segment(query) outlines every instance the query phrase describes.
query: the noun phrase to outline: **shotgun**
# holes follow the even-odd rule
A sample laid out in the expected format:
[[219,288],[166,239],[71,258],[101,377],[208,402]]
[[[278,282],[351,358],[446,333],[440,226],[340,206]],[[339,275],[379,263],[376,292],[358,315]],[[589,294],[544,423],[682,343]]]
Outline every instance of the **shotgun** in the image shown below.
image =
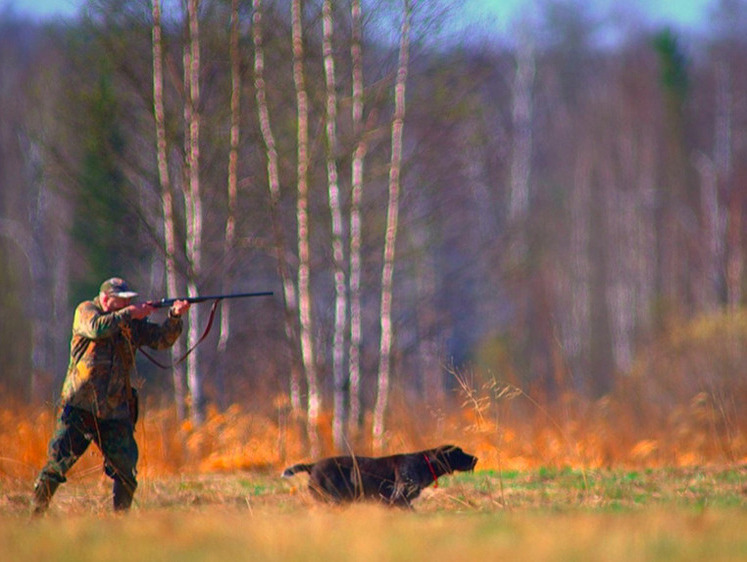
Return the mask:
[[148,303],[155,308],[162,308],[171,306],[175,301],[186,301],[193,304],[209,301],[219,301],[224,299],[256,297],[273,295],[273,291],[267,291],[263,292],[241,293],[205,296],[189,297],[165,298],[153,301],[148,301]]

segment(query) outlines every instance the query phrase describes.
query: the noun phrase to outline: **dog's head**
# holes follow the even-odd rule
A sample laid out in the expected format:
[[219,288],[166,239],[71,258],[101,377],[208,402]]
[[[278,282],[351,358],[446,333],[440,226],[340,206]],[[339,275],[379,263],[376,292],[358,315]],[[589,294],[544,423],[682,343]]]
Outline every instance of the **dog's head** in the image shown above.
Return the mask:
[[478,460],[478,458],[463,451],[460,447],[452,445],[443,445],[434,450],[434,457],[436,462],[445,473],[451,473],[455,471],[469,471],[473,470]]

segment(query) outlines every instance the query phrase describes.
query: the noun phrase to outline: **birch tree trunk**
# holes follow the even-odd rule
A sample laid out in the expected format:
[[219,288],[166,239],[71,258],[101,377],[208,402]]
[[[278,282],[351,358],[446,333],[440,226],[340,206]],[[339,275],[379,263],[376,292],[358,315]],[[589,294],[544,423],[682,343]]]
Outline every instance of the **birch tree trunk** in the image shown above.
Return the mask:
[[318,420],[321,407],[321,392],[318,384],[313,345],[312,332],[310,283],[310,264],[308,208],[308,99],[305,83],[303,59],[304,55],[303,40],[302,9],[301,0],[293,0],[291,7],[293,59],[293,74],[297,105],[297,214],[298,242],[298,282],[301,350],[308,390],[307,418],[309,443],[312,456],[318,455],[320,448],[318,432]]
[[253,39],[255,55],[254,62],[254,78],[256,103],[262,136],[266,151],[268,183],[270,199],[270,212],[276,251],[277,266],[283,287],[285,305],[284,310],[284,323],[290,349],[290,406],[297,415],[301,413],[301,373],[302,369],[299,354],[300,345],[298,327],[299,314],[296,291],[286,256],[288,248],[279,212],[280,195],[280,187],[278,157],[275,139],[271,126],[264,76],[264,55],[262,25],[262,0],[253,0]]
[[727,64],[720,64],[717,69],[717,97],[714,160],[718,184],[725,197],[726,209],[719,208],[723,222],[718,225],[724,230],[717,233],[725,241],[717,247],[723,253],[724,269],[724,281],[727,307],[731,311],[737,311],[742,300],[742,281],[744,266],[742,239],[742,199],[738,187],[734,185],[733,144],[734,99],[735,97],[731,70]]
[[533,41],[527,23],[521,27],[516,57],[516,70],[512,87],[512,114],[514,133],[513,148],[511,158],[509,207],[508,214],[509,224],[512,230],[512,237],[509,250],[512,261],[523,262],[527,249],[525,222],[529,210],[531,159],[533,147],[532,130],[533,89],[535,72],[535,62]]
[[55,371],[54,352],[56,348],[53,335],[47,327],[50,320],[56,325],[61,318],[61,310],[67,300],[56,300],[55,287],[56,274],[61,273],[65,282],[69,279],[68,274],[60,268],[60,263],[67,262],[69,238],[60,235],[59,224],[66,224],[63,217],[69,213],[63,200],[40,179],[42,166],[40,147],[24,134],[19,136],[19,142],[24,151],[28,168],[36,173],[28,180],[33,182],[34,193],[33,204],[29,206],[29,244],[23,248],[29,263],[30,280],[36,289],[31,295],[32,329],[32,370],[29,397],[36,399],[42,397],[41,381],[47,374]]
[[701,198],[701,211],[703,218],[702,228],[704,241],[703,270],[700,274],[703,282],[697,285],[698,301],[705,312],[716,310],[719,304],[718,297],[719,289],[722,282],[724,247],[723,225],[727,222],[722,217],[723,213],[719,199],[719,176],[713,161],[706,155],[702,153],[696,153],[694,160],[694,165],[699,175],[699,186]]
[[655,137],[645,119],[635,118],[618,84],[613,84],[614,94],[610,92],[609,99],[617,100],[614,105],[619,113],[616,130],[610,149],[605,152],[614,158],[615,162],[600,162],[602,173],[617,169],[610,181],[611,188],[604,210],[608,221],[609,282],[607,293],[615,368],[618,373],[629,373],[635,358],[636,334],[649,330],[647,323],[654,296],[657,256],[653,250],[656,246],[652,198],[656,184],[656,151],[653,147]]
[[585,381],[588,367],[589,344],[591,337],[591,265],[589,257],[590,233],[590,222],[589,213],[591,194],[591,181],[592,169],[591,150],[587,143],[582,143],[577,147],[574,165],[573,188],[569,196],[570,233],[568,258],[570,262],[568,285],[568,326],[563,332],[565,336],[563,346],[570,359],[572,367]]
[[[154,113],[156,134],[156,142],[159,180],[161,188],[161,200],[166,271],[167,294],[172,295],[180,294],[178,289],[176,263],[177,251],[174,204],[174,195],[169,173],[163,92],[163,56],[160,0],[153,0],[152,6],[153,28],[152,32]],[[173,384],[177,415],[179,421],[185,420],[186,415],[185,374],[182,365],[176,365],[173,369]],[[184,352],[183,340],[179,338],[172,348],[172,357],[181,357]]]
[[[199,175],[200,169],[200,149],[199,145],[200,123],[200,78],[199,5],[201,0],[188,0],[187,5],[189,40],[185,48],[184,64],[185,86],[185,124],[189,130],[186,138],[186,174],[187,184],[185,188],[186,247],[187,257],[190,268],[188,279],[188,292],[190,296],[198,296],[198,281],[201,273],[202,231],[202,221],[203,217]],[[187,358],[187,379],[190,393],[191,419],[195,425],[200,425],[204,420],[202,384],[199,368],[199,349],[195,349]],[[199,307],[194,307],[191,312],[189,321],[188,338],[190,348],[195,345],[199,337],[200,313]]]
[[507,218],[509,230],[506,255],[507,271],[520,272],[512,297],[514,314],[511,324],[515,339],[520,342],[525,356],[537,362],[539,370],[534,376],[544,376],[548,368],[541,362],[547,357],[543,354],[533,354],[532,345],[539,337],[531,333],[540,326],[539,313],[542,309],[540,297],[544,292],[540,273],[529,253],[528,235],[530,206],[530,181],[533,140],[532,130],[535,65],[534,47],[529,20],[523,20],[518,28],[514,75],[511,86],[511,105],[512,127]]
[[361,205],[363,190],[363,179],[364,161],[367,150],[367,145],[363,132],[363,95],[364,87],[362,45],[362,13],[360,0],[352,0],[351,5],[352,28],[351,33],[352,91],[352,121],[353,133],[357,143],[353,156],[351,174],[352,183],[350,218],[350,263],[349,267],[350,307],[350,339],[348,360],[349,392],[349,411],[350,429],[353,434],[357,433],[362,423],[360,358],[361,338],[361,296],[360,292],[362,231],[361,226]]
[[[31,322],[31,382],[29,390],[29,396],[35,399],[44,399],[41,389],[40,379],[43,373],[52,371],[46,350],[50,347],[48,337],[49,330],[45,329],[52,306],[50,300],[51,290],[48,290],[49,283],[45,276],[48,266],[47,261],[44,256],[43,243],[36,239],[35,234],[31,229],[20,221],[0,216],[0,238],[6,238],[11,241],[23,252],[28,264],[28,277],[33,287],[39,288],[32,296],[30,310],[28,317]],[[37,225],[36,217],[32,217],[32,227]]]
[[744,273],[743,230],[742,224],[743,206],[743,199],[740,190],[733,187],[729,194],[729,201],[727,235],[726,279],[727,291],[727,301],[728,309],[732,312],[738,312],[742,302],[742,281]]
[[334,264],[335,304],[335,318],[333,348],[333,442],[336,449],[341,450],[344,444],[346,420],[345,401],[346,379],[343,366],[347,308],[346,295],[346,277],[344,268],[342,216],[338,180],[337,160],[338,144],[336,128],[337,114],[337,104],[335,70],[333,47],[333,32],[334,28],[332,0],[323,0],[323,51],[326,91],[326,123],[327,153],[326,162],[328,185],[328,195],[332,228],[332,252]]
[[389,170],[387,219],[382,274],[381,303],[381,334],[376,402],[373,417],[373,445],[375,453],[381,453],[384,448],[385,415],[388,403],[388,393],[390,382],[391,354],[393,334],[391,315],[395,250],[398,222],[400,181],[402,154],[403,130],[405,114],[405,91],[408,71],[410,22],[412,14],[412,6],[409,0],[404,0],[398,68],[395,86],[395,106],[392,124],[390,169]]
[[[222,277],[222,293],[227,294],[231,292],[233,279],[233,270],[231,256],[234,250],[236,225],[236,210],[238,191],[237,187],[238,163],[238,149],[240,137],[240,118],[241,88],[239,38],[239,0],[231,0],[230,45],[231,83],[231,116],[230,143],[228,167],[227,200],[227,213],[223,252],[225,261],[228,265]],[[219,336],[217,345],[218,355],[216,378],[220,403],[222,407],[226,406],[225,388],[227,343],[230,337],[230,326],[231,300],[224,300],[221,307],[221,316]]]

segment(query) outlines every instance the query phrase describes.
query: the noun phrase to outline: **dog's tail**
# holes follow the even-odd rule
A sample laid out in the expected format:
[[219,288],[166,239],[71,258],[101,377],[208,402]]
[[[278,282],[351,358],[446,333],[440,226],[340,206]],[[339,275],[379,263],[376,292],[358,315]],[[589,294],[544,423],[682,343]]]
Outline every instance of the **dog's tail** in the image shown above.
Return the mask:
[[313,469],[314,463],[299,463],[285,469],[282,474],[282,477],[286,478],[290,477],[299,472],[309,472]]

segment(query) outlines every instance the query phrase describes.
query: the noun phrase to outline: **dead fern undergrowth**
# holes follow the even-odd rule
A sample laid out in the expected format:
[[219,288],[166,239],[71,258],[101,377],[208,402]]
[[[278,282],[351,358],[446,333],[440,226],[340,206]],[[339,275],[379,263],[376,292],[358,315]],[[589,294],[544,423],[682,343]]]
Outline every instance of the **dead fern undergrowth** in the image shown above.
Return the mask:
[[[703,466],[732,466],[747,463],[747,418],[737,410],[736,403],[744,403],[743,397],[732,395],[728,402],[702,390],[685,402],[658,407],[632,399],[630,390],[592,402],[567,392],[552,403],[542,403],[518,387],[493,380],[477,382],[466,375],[458,375],[460,407],[413,406],[402,398],[394,399],[386,433],[389,453],[432,447],[444,443],[455,443],[479,457],[478,470],[526,470],[542,467],[611,468],[645,468]],[[147,405],[135,431],[140,450],[139,474],[146,476],[252,470],[279,470],[286,464],[309,458],[303,423],[291,419],[285,410],[263,415],[235,405],[224,411],[209,409],[204,425],[195,428],[188,422],[178,422],[174,410]],[[32,479],[44,462],[47,443],[54,429],[54,411],[50,408],[33,408],[7,404],[0,412],[0,478]],[[71,478],[80,477],[101,471],[101,456],[93,445],[71,471]],[[368,426],[364,425],[357,438],[352,438],[347,448],[359,454],[371,454]],[[333,454],[330,417],[323,415],[320,430],[325,454]]]

